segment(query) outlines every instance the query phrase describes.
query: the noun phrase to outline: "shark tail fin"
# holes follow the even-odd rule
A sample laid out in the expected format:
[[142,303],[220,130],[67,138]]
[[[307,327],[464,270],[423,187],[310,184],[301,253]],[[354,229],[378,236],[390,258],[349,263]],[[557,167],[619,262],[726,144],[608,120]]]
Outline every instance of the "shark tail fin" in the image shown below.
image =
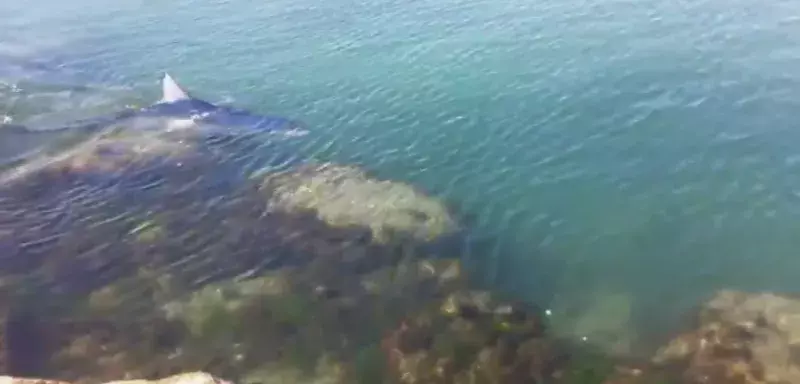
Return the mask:
[[164,73],[162,81],[162,97],[161,102],[173,102],[190,99],[190,97],[188,93],[180,87],[174,79],[168,73]]

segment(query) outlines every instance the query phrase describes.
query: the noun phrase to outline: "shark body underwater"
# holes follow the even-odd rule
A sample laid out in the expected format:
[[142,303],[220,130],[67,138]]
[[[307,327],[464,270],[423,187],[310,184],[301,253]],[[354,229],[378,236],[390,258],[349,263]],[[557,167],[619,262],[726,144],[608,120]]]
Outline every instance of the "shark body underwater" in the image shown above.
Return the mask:
[[[252,249],[269,249],[272,237],[262,233],[248,238],[246,234],[260,230],[261,210],[265,200],[262,194],[260,172],[288,168],[304,161],[291,147],[292,138],[305,133],[299,122],[282,117],[261,115],[238,109],[213,104],[191,96],[166,73],[162,81],[163,94],[158,102],[144,108],[132,108],[106,116],[79,121],[40,131],[22,126],[0,125],[0,142],[19,152],[19,159],[5,162],[0,169],[0,275],[30,276],[44,286],[65,279],[75,288],[103,283],[136,270],[138,232],[157,221],[159,229],[180,235],[162,244],[173,251],[162,251],[178,265],[182,256],[195,254],[218,255],[248,254],[230,259],[208,257],[219,262],[206,270],[203,260],[190,270],[212,275],[216,269],[241,268],[237,273],[253,268],[265,255]],[[71,258],[56,268],[63,274],[56,277],[41,272],[44,266]],[[60,143],[20,149],[22,140]],[[262,244],[252,246],[237,235]],[[91,256],[102,253],[101,261]],[[78,138],[71,138],[70,133],[77,133]]]
[[164,74],[162,81],[162,98],[160,102],[134,112],[138,116],[182,118],[198,123],[221,127],[240,132],[243,130],[258,133],[268,132],[294,136],[304,135],[308,132],[301,128],[298,122],[283,117],[259,115],[244,110],[215,105],[206,101],[192,97],[168,74]]
[[[42,148],[68,135],[88,135],[102,131],[108,127],[127,123],[140,129],[164,129],[168,130],[193,129],[210,139],[237,139],[256,136],[266,136],[287,138],[307,135],[308,132],[299,121],[277,116],[255,114],[243,109],[226,106],[217,105],[192,96],[166,72],[161,80],[162,96],[158,102],[142,108],[129,108],[109,115],[67,122],[54,128],[44,129],[33,129],[24,125],[9,123],[0,123],[0,165],[30,157]],[[165,123],[161,125],[145,124],[136,124],[137,121],[149,120],[159,119]]]

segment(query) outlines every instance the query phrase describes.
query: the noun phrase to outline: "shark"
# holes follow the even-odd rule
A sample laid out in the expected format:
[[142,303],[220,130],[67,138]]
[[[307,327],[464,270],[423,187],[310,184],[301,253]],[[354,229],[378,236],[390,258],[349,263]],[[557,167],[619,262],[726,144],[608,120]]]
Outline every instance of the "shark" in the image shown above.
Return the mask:
[[154,103],[140,108],[128,107],[112,114],[66,122],[46,129],[37,129],[7,121],[0,121],[0,165],[7,165],[21,161],[52,145],[79,136],[84,137],[121,123],[152,119],[158,119],[166,123],[161,125],[147,125],[141,129],[164,129],[168,130],[197,129],[208,137],[219,138],[236,138],[255,135],[270,135],[288,138],[304,136],[309,133],[305,126],[297,120],[275,115],[263,115],[232,106],[214,104],[192,95],[169,74],[165,72],[161,78],[161,98]]
[[162,80],[162,97],[159,102],[135,112],[137,116],[162,117],[167,117],[175,119],[173,125],[180,126],[181,122],[187,125],[204,124],[241,132],[242,130],[259,133],[275,133],[291,137],[302,136],[308,133],[298,122],[284,117],[254,114],[246,110],[233,107],[216,105],[192,96],[182,87],[168,73],[164,73]]

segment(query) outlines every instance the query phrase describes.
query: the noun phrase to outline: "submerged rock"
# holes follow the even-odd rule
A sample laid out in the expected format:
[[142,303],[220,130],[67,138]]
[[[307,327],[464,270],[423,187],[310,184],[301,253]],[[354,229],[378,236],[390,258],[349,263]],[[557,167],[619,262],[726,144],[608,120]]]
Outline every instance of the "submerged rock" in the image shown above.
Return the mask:
[[[51,299],[57,296],[78,296],[144,273],[170,277],[175,286],[189,287],[244,274],[255,275],[264,270],[324,259],[336,270],[363,273],[389,264],[416,251],[415,244],[439,239],[455,227],[454,220],[441,201],[425,195],[403,183],[373,180],[357,168],[337,165],[301,166],[255,179],[249,178],[248,167],[258,162],[258,154],[268,150],[260,137],[204,136],[202,130],[164,126],[165,122],[145,120],[127,122],[79,143],[72,144],[0,174],[0,278],[13,277],[23,280],[25,289]],[[304,188],[309,185],[322,192],[321,200],[309,200]]]
[[[232,378],[239,384],[296,383],[368,383],[391,382],[436,383],[506,382],[537,383],[555,379],[566,370],[564,344],[549,337],[536,308],[504,301],[489,293],[469,289],[458,260],[432,257],[424,247],[457,232],[458,223],[444,203],[404,183],[377,179],[357,167],[332,164],[306,164],[249,179],[240,178],[247,153],[231,153],[188,130],[110,131],[4,174],[0,192],[0,278],[9,283],[0,292],[11,310],[4,315],[3,361],[11,361],[12,372],[31,372],[75,383],[99,383],[121,378],[154,378],[194,369]],[[35,356],[36,366],[14,364],[22,356]],[[251,145],[240,141],[237,149]]]
[[369,228],[374,240],[383,243],[410,239],[429,241],[456,231],[456,221],[443,203],[424,194],[408,184],[386,180],[376,179],[357,167],[327,163],[305,165],[287,171],[267,175],[263,180],[262,189],[268,196],[269,210],[284,212],[312,212],[325,223],[337,227],[348,227],[353,226]]
[[576,356],[570,344],[552,338],[536,307],[505,301],[487,292],[469,289],[457,260],[408,260],[361,275],[344,275],[330,268],[317,268],[313,265],[280,269],[254,278],[210,284],[197,291],[176,295],[151,295],[137,316],[129,316],[125,289],[109,290],[87,299],[87,307],[43,324],[41,333],[49,339],[41,353],[46,363],[42,375],[72,382],[97,383],[120,377],[160,377],[187,370],[200,370],[227,377],[240,384],[295,383],[367,384],[378,383],[413,383],[424,384],[467,383],[602,383],[614,367],[598,356]]
[[165,140],[164,135],[152,133],[140,133],[135,135],[118,133],[113,135],[105,135],[92,138],[62,153],[55,156],[43,158],[15,169],[7,180],[33,174],[45,167],[45,172],[68,174],[95,173],[113,173],[133,170],[157,158],[168,158],[176,163],[180,162],[180,157],[190,153],[192,147],[187,143],[176,141]]
[[[198,291],[179,295],[169,294],[140,297],[135,316],[131,313],[127,288],[107,289],[86,299],[86,307],[41,322],[36,331],[48,342],[34,346],[45,365],[39,368],[41,375],[72,382],[100,382],[119,377],[156,377],[187,370],[203,370],[233,378],[240,383],[316,382],[346,383],[354,377],[353,362],[365,355],[364,350],[378,344],[382,333],[406,315],[433,305],[431,298],[457,287],[462,280],[455,261],[420,261],[369,273],[358,278],[323,269],[283,269],[255,278],[211,284]],[[27,347],[14,344],[19,350],[6,351],[9,357],[20,353]],[[154,286],[145,288],[153,292],[161,289],[155,281]],[[147,280],[140,280],[137,285],[148,285]],[[38,313],[41,319],[52,314]]]
[[[224,159],[214,156],[189,134],[155,131],[134,132],[120,129],[107,131],[81,142],[31,160],[0,175],[0,277],[21,276],[26,290],[40,290],[50,297],[63,293],[81,293],[125,275],[129,275],[159,259],[157,255],[148,258],[146,247],[158,239],[159,231],[135,231],[144,222],[159,223],[177,214],[186,215],[207,204],[215,193],[218,197],[223,189],[219,169],[225,166]],[[191,229],[187,227],[182,231],[187,234]]]
[[[4,189],[13,191],[25,186],[30,187],[38,186],[44,189],[40,193],[62,194],[82,183],[91,184],[100,180],[123,182],[142,173],[161,173],[161,176],[179,176],[177,170],[181,170],[185,167],[207,167],[214,163],[210,153],[200,146],[200,137],[188,131],[172,132],[152,129],[134,130],[126,125],[112,128],[91,136],[82,136],[82,140],[75,139],[54,146],[52,150],[31,159],[3,173],[0,179]],[[149,122],[159,127],[162,122],[156,120]],[[171,169],[174,173],[163,173]]]
[[388,355],[389,372],[394,375],[393,380],[403,383],[470,383],[474,382],[521,383],[547,382],[555,379],[554,375],[564,364],[562,346],[553,340],[545,337],[545,327],[537,313],[527,308],[500,302],[486,292],[461,291],[444,298],[438,312],[421,313],[406,320],[383,342]]
[[768,293],[749,293],[726,290],[718,293],[702,307],[697,318],[697,327],[693,330],[678,336],[658,351],[653,360],[657,365],[674,367],[682,372],[682,379],[687,383],[800,383],[800,299]]

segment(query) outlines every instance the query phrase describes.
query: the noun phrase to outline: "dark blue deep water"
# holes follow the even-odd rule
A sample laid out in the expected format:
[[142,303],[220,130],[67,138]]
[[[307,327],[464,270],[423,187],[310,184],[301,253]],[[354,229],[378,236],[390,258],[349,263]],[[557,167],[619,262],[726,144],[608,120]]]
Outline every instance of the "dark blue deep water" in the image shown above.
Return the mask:
[[[687,309],[722,287],[800,292],[800,60],[800,3],[795,1],[517,0],[249,0],[203,1],[77,0],[68,2],[11,0],[0,3],[0,53],[4,59],[2,112],[15,121],[45,123],[84,113],[112,110],[134,100],[144,104],[156,96],[159,73],[167,69],[198,96],[303,120],[312,132],[299,143],[303,152],[323,159],[361,164],[383,176],[412,182],[452,202],[474,217],[482,240],[467,257],[480,281],[551,308],[563,331],[623,351],[680,321]],[[44,89],[23,97],[13,91],[14,82],[25,76],[54,76],[106,89],[99,96]],[[37,60],[42,69],[7,64]]]

